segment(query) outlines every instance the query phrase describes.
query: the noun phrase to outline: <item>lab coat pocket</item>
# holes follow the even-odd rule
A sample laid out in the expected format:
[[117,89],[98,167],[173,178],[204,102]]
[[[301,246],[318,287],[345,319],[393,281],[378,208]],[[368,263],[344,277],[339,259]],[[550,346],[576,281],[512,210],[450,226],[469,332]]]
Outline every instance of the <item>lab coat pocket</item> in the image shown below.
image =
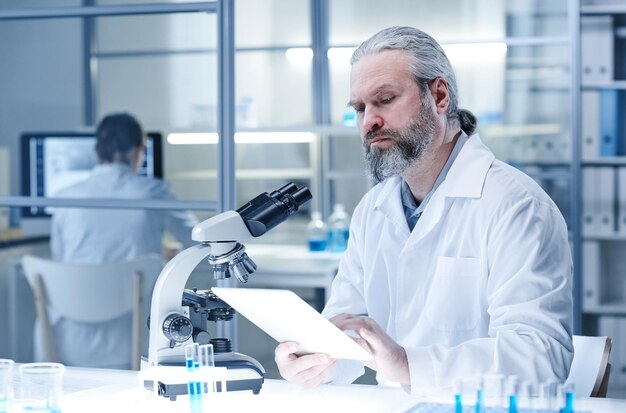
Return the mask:
[[445,331],[458,331],[475,329],[480,319],[480,288],[481,260],[477,258],[465,257],[461,258],[455,257],[439,257],[431,285],[427,292],[425,312],[429,321],[435,329]]

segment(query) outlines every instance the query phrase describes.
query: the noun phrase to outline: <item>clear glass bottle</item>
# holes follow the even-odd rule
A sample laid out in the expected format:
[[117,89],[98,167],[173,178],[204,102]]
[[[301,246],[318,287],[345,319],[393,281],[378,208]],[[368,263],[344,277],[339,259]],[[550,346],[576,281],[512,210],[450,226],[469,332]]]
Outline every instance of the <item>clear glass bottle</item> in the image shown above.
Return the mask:
[[311,220],[307,226],[307,236],[308,246],[309,250],[313,252],[326,251],[327,247],[327,238],[328,228],[326,224],[322,219],[321,213],[316,211],[311,213]]
[[333,212],[329,218],[328,247],[331,252],[342,252],[346,250],[349,236],[349,228],[350,218],[349,214],[345,211],[345,207],[341,204],[334,204]]

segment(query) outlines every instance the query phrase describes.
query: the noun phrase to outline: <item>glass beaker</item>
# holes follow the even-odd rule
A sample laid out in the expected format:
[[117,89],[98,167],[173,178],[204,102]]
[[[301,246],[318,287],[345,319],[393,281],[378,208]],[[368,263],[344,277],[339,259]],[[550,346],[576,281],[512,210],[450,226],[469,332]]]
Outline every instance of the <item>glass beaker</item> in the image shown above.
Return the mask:
[[29,363],[20,366],[22,407],[24,412],[50,413],[61,413],[60,399],[62,394],[62,380],[65,368],[62,364],[57,363],[42,362],[44,363]]

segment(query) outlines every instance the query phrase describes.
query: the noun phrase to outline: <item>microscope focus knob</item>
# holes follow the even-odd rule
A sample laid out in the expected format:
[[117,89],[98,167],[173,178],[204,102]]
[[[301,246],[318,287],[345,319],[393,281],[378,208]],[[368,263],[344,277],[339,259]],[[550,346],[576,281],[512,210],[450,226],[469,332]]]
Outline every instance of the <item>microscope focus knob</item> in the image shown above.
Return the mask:
[[185,342],[192,336],[193,330],[193,326],[189,318],[179,314],[170,314],[165,320],[163,324],[163,331],[166,337],[171,341],[179,343]]

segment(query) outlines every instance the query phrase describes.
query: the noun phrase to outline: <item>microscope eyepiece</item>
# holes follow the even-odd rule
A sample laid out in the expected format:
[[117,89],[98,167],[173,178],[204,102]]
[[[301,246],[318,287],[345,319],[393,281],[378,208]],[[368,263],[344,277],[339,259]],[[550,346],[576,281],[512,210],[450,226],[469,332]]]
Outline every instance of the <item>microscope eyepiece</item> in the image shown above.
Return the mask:
[[255,237],[260,236],[284,221],[304,204],[313,198],[306,185],[299,188],[294,183],[290,182],[277,190],[270,193],[265,193],[261,194],[237,210],[251,234]]

